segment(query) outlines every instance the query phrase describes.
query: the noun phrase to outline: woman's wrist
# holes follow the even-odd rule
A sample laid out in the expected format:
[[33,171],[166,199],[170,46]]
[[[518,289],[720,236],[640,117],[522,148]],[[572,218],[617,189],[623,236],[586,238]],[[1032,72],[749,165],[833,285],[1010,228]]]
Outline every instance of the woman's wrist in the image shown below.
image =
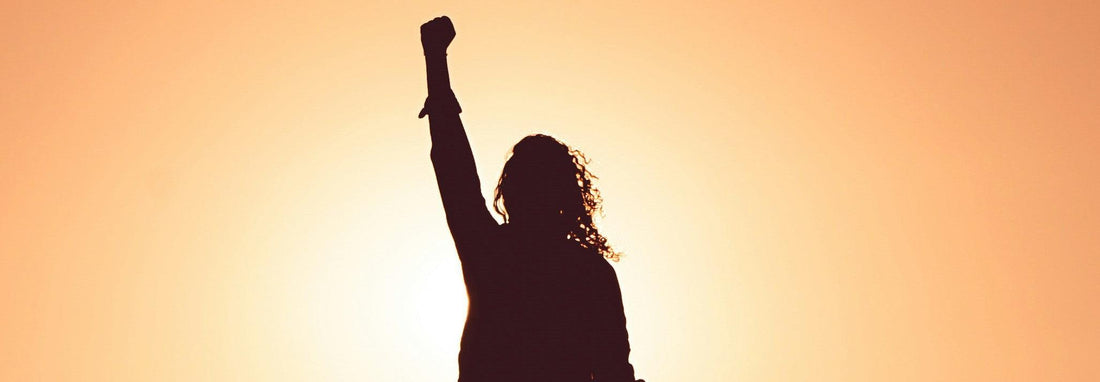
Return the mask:
[[425,57],[435,57],[446,56],[446,48],[424,48],[423,52]]

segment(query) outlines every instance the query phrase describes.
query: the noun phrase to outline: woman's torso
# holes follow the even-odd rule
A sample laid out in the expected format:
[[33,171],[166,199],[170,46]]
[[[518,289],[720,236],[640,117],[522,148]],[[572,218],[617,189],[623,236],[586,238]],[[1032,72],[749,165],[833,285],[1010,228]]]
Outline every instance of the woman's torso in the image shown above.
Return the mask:
[[567,239],[551,240],[522,235],[505,225],[498,228],[479,254],[466,254],[463,267],[470,305],[459,358],[462,382],[509,380],[588,381],[591,373],[587,342],[592,309],[591,297],[596,279],[601,273],[599,267],[607,267],[606,261]]

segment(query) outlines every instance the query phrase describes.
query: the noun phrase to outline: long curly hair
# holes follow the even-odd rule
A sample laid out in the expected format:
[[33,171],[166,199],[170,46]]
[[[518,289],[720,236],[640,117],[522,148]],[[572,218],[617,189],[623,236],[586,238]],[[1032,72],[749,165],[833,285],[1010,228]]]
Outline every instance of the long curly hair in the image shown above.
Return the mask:
[[620,254],[613,250],[593,222],[593,215],[602,214],[600,191],[593,185],[593,180],[598,178],[586,168],[589,161],[582,152],[576,150],[548,135],[536,134],[525,137],[513,147],[496,186],[494,198],[494,210],[503,217],[505,223],[519,219],[537,221],[555,234],[560,233],[583,248],[613,261],[618,261]]

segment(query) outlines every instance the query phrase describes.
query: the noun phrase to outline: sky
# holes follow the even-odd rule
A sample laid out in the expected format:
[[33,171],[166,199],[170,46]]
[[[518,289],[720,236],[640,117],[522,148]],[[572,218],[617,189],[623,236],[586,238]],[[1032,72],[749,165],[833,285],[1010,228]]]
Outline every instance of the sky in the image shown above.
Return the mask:
[[4,1],[0,28],[0,381],[421,381],[454,379],[467,299],[430,165],[427,122],[416,118],[426,92],[418,26],[434,16],[449,15],[458,33],[449,51],[451,75],[487,197],[512,144],[531,133],[548,133],[587,153],[606,202],[600,228],[624,257],[614,265],[620,279],[637,376],[652,381],[1096,381],[1100,374],[1100,160],[1100,3],[1088,1],[869,1],[481,2],[317,1],[74,2]]

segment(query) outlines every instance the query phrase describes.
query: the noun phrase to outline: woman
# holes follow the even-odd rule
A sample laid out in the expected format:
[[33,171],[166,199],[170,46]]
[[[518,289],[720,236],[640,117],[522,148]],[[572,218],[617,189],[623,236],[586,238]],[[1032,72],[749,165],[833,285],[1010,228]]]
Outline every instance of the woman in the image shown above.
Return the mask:
[[617,258],[591,221],[601,202],[581,154],[547,135],[531,135],[516,143],[499,179],[493,208],[505,218],[502,226],[490,215],[481,192],[472,152],[459,116],[461,110],[450,87],[445,50],[456,34],[450,19],[444,16],[421,25],[421,36],[427,68],[428,98],[419,117],[429,116],[432,145],[431,156],[447,219],[460,259],[470,304],[459,356],[460,382],[508,381],[573,381],[634,382],[634,369],[628,362],[629,346],[620,290],[615,272],[605,259]]

